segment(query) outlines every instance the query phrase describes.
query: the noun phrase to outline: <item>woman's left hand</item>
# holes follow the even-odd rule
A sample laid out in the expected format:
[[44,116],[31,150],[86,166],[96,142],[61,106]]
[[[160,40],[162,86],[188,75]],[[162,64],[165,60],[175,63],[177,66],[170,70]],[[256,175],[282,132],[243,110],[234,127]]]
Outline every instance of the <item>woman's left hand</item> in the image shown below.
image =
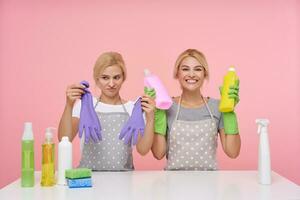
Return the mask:
[[229,98],[235,99],[234,100],[234,106],[236,106],[239,102],[240,101],[239,94],[239,80],[236,80],[236,81],[235,85],[230,87],[228,94]]
[[154,120],[155,107],[156,103],[154,99],[147,95],[143,95],[142,98],[141,103],[143,111],[145,112],[147,121],[152,120]]

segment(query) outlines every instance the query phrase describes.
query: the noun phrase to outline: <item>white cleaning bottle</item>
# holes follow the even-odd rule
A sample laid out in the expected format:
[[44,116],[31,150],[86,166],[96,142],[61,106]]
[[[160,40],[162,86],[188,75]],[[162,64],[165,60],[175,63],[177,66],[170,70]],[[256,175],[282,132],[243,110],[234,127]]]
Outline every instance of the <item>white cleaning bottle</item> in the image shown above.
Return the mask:
[[72,169],[72,144],[67,136],[64,136],[58,146],[58,177],[57,184],[62,185],[66,185],[65,172],[65,170],[70,169]]
[[256,123],[258,124],[259,144],[259,154],[258,167],[259,183],[262,184],[271,184],[271,165],[270,152],[269,145],[268,132],[268,128],[269,120],[267,119],[256,119]]

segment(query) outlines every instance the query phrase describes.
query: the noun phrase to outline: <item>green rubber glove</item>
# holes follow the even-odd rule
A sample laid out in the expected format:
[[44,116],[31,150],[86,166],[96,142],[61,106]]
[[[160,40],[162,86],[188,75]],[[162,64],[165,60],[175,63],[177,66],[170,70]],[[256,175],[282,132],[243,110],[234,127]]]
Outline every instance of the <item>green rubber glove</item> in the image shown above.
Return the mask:
[[[223,113],[223,117],[224,127],[225,134],[232,134],[230,135],[239,134],[238,125],[237,117],[234,111],[233,112],[229,112]],[[233,86],[231,86],[228,93],[229,97],[234,99],[234,105],[236,106],[238,103],[240,99],[239,98],[239,80],[237,80],[236,84]],[[222,95],[222,87],[220,87],[220,91]]]
[[[155,133],[159,134],[163,136],[167,135],[166,134],[167,126],[167,121],[166,112],[167,111],[156,108],[155,110],[154,117],[154,129]],[[154,89],[150,89],[146,87],[144,87],[144,93],[149,96],[155,98],[156,94]]]

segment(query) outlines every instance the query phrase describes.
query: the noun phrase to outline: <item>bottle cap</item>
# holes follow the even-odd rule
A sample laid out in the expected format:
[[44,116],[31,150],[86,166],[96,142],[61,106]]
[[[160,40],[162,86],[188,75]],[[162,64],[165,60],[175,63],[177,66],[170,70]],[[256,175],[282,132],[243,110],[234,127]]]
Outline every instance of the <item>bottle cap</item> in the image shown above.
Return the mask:
[[52,131],[57,129],[53,127],[49,127],[47,128],[46,129],[45,137],[46,141],[50,142],[51,140],[52,142],[53,136],[53,132]]
[[32,122],[25,122],[24,125],[24,130],[22,140],[33,140],[32,124]]
[[151,75],[151,73],[148,69],[144,69],[144,76],[146,77]]
[[228,70],[229,71],[236,71],[234,66],[230,66]]
[[65,141],[69,142],[69,140],[68,136],[63,136],[61,141]]

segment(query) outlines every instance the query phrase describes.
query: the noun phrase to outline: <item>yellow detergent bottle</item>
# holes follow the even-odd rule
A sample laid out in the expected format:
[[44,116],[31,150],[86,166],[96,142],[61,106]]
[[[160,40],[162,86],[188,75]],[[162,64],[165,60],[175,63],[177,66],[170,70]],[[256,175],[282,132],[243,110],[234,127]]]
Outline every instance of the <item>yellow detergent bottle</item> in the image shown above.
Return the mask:
[[228,93],[231,86],[235,86],[236,83],[238,79],[238,77],[236,74],[235,69],[232,65],[228,70],[227,74],[224,77],[223,85],[222,90],[221,100],[219,106],[219,111],[222,112],[232,112],[234,109],[234,100],[233,98],[229,98]]
[[53,142],[53,137],[52,130],[55,128],[50,128],[52,127],[46,129],[45,140],[45,141],[42,145],[42,171],[41,186],[51,186],[55,185],[55,156],[54,158],[55,152],[55,146]]

